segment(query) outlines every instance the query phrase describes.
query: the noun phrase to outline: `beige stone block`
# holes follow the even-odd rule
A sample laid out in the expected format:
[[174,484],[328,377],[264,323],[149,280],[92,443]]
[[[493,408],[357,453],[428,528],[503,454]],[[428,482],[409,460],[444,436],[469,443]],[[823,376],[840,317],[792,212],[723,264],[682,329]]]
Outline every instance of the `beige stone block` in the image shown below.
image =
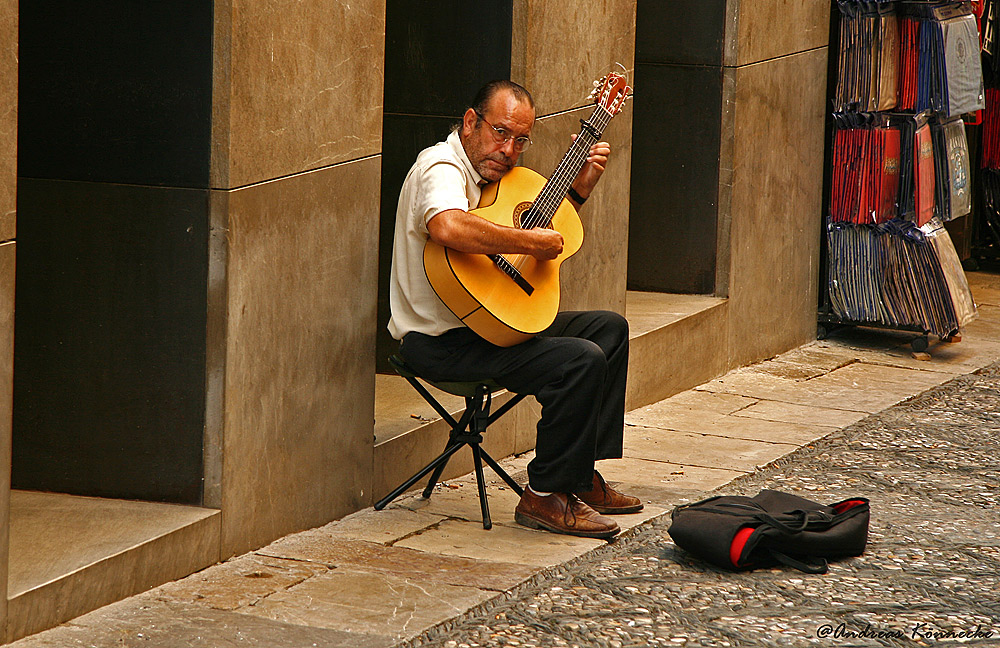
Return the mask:
[[[921,370],[929,369],[954,375],[968,373],[983,366],[984,352],[991,348],[995,353],[1000,351],[1000,346],[991,340],[987,340],[985,349],[974,337],[969,339],[969,344],[950,344],[931,337],[927,351],[931,354],[931,362],[915,358],[908,340],[911,336],[896,336],[896,346],[884,349],[867,348],[851,343],[843,343],[839,333],[834,337],[813,343],[810,347],[820,351],[843,357],[848,356],[854,361]],[[867,330],[873,337],[877,337],[878,333]]]
[[566,3],[543,0],[515,0],[513,4],[512,79],[524,85],[533,93],[540,114],[549,114],[583,105],[592,88],[591,83],[609,72],[621,71],[616,62],[631,72],[634,64],[636,0],[608,0],[597,3]]
[[743,366],[815,339],[824,149],[824,101],[826,85],[827,49],[819,49],[735,69],[734,105],[724,113],[723,137],[733,149],[731,206],[728,231],[719,243],[728,248],[729,268],[729,367]]
[[652,427],[660,429],[739,439],[763,441],[773,443],[787,443],[801,445],[822,438],[834,430],[835,426],[804,424],[798,421],[787,422],[762,418],[704,414],[696,416],[673,415],[667,412],[660,416],[648,416],[642,427]]
[[[709,298],[712,302],[703,309],[644,334],[630,338],[629,377],[626,398],[626,409],[630,410],[663,399],[700,384],[725,372],[727,359],[726,346],[726,318],[729,306],[725,301]],[[649,294],[629,292],[630,311],[637,297],[650,298]]]
[[797,449],[797,444],[766,442],[642,427],[631,427],[626,430],[624,446],[624,457],[652,460],[680,464],[749,472],[774,461]]
[[242,645],[246,646],[276,648],[283,646],[337,648],[389,648],[399,643],[389,637],[324,629],[274,621],[267,619],[175,600],[162,600],[149,593],[106,606],[63,625],[18,641],[10,648],[93,648],[98,647],[131,648],[142,647],[171,648],[218,648]]
[[432,515],[422,511],[415,511],[400,507],[394,506],[378,511],[370,508],[362,510],[322,527],[303,532],[307,534],[319,534],[331,538],[344,538],[386,544],[390,544],[398,540],[439,523],[445,519],[443,516]]
[[626,458],[601,462],[598,467],[607,480],[618,483],[617,488],[632,495],[639,497],[648,505],[660,506],[667,510],[679,504],[702,499],[707,492],[718,488],[745,474],[744,471],[704,467],[625,457]]
[[991,273],[983,272],[967,272],[966,277],[976,303],[980,306],[987,304],[993,306],[1000,306],[1000,276]]
[[724,377],[701,386],[702,390],[720,393],[737,394],[753,398],[812,406],[819,403],[826,407],[869,413],[877,412],[953,378],[952,374],[928,370],[918,370],[861,363],[855,363],[809,381],[796,381],[744,370],[734,371]]
[[272,596],[255,606],[242,610],[246,614],[298,625],[388,636],[400,641],[416,635],[429,627],[461,614],[470,608],[496,596],[496,592],[432,582],[420,577],[411,579],[381,572],[361,572],[348,569],[336,569]]
[[[439,486],[430,498],[425,499],[418,494],[399,501],[399,506],[430,514],[473,522],[482,523],[482,514],[477,485],[473,476],[467,479],[452,481]],[[513,490],[506,486],[492,483],[487,489],[487,499],[492,520],[495,524],[512,519],[514,510],[520,498]]]
[[321,563],[335,568],[363,572],[381,572],[412,580],[424,579],[438,583],[504,592],[531,577],[535,570],[526,566],[441,555],[395,546],[388,546],[362,541],[326,538],[308,534],[297,534],[267,546],[258,553],[312,563]]
[[[13,366],[14,302],[16,244],[12,242],[0,245],[0,628],[5,628],[8,587],[8,563],[11,445],[12,438],[11,421]],[[0,630],[0,637],[4,636]]]
[[978,317],[961,330],[963,338],[961,345],[965,343],[966,339],[970,339],[986,341],[993,341],[1000,340],[1000,306],[986,304],[978,306]]
[[833,358],[827,358],[831,361],[827,367],[821,362],[804,361],[798,358],[784,354],[776,358],[752,365],[751,370],[758,373],[764,373],[792,380],[807,380],[817,377],[835,369],[843,365],[837,363]]
[[[611,143],[612,151],[605,173],[579,214],[584,225],[584,240],[582,248],[561,266],[562,299],[560,305],[561,310],[578,310],[601,309],[624,313],[625,306],[629,180],[631,165],[631,107],[628,103],[620,115],[614,118],[604,133],[603,139]],[[532,132],[533,144],[523,156],[522,163],[547,177],[551,175],[571,144],[571,135],[580,132],[579,120],[589,118],[593,111],[592,106],[537,120]]]
[[637,291],[629,290],[626,297],[626,314],[629,324],[630,336],[635,337],[647,334],[701,312],[725,303],[725,299],[711,296]]
[[948,381],[954,377],[949,373],[936,371],[932,366],[922,370],[918,370],[861,363],[854,363],[808,382],[809,385],[820,389],[824,388],[875,391],[882,391],[899,395],[902,399],[919,393]]
[[226,342],[222,468],[223,557],[243,553],[283,535],[322,524],[368,505],[371,500],[374,399],[374,338],[376,326],[377,220],[380,164],[377,157],[229,192],[225,222],[227,246]]
[[[726,34],[727,65],[743,65],[823,47],[829,45],[830,3],[823,0],[730,0],[730,15],[736,14],[737,28]],[[738,42],[729,42],[735,37]]]
[[606,544],[603,540],[576,537],[529,529],[521,526],[498,525],[485,531],[480,523],[455,520],[447,520],[438,526],[400,541],[394,545],[429,552],[497,562],[504,562],[539,567],[548,567],[566,562],[591,550]]
[[216,3],[216,32],[213,122],[212,187],[232,188],[377,154],[381,149],[381,134],[385,14],[385,0],[328,3],[321,0],[276,0],[254,3],[229,0]]
[[844,428],[866,417],[866,413],[824,407],[817,405],[799,405],[774,401],[761,400],[733,414],[733,417],[743,417],[760,419],[768,421],[779,421],[834,428]]
[[190,507],[15,491],[11,517],[11,564],[7,637],[9,641],[49,628],[84,613],[174,579],[183,577],[219,561],[220,512]]
[[625,420],[627,424],[642,426],[646,425],[655,427],[657,422],[667,419],[692,419],[697,422],[709,416],[730,414],[758,402],[754,399],[732,394],[707,392],[698,390],[688,390],[650,405],[627,412]]
[[16,226],[17,111],[18,99],[17,85],[18,79],[18,0],[8,0],[0,4],[0,243],[15,238]]
[[220,610],[233,610],[254,605],[269,596],[319,574],[329,571],[330,567],[318,563],[299,560],[288,560],[265,555],[248,554],[208,568],[181,580],[162,585],[149,593],[158,599],[192,603]]

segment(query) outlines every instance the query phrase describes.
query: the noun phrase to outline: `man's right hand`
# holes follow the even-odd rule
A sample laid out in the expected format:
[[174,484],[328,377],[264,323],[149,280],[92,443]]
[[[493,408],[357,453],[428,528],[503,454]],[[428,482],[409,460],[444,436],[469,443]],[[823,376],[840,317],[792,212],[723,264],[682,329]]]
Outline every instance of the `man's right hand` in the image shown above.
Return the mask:
[[553,229],[537,227],[530,230],[537,248],[529,253],[538,260],[552,260],[562,253],[564,244],[564,240],[561,234]]

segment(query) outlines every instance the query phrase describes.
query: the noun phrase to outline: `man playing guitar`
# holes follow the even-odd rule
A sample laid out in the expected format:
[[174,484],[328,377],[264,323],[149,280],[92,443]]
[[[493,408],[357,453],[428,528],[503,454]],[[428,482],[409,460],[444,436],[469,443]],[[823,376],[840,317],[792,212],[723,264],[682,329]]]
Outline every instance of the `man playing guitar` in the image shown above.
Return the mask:
[[[618,524],[606,515],[635,512],[643,508],[639,499],[613,491],[595,469],[595,460],[622,457],[628,342],[627,322],[617,313],[605,311],[560,312],[545,330],[513,346],[496,346],[473,331],[446,306],[432,288],[422,263],[427,240],[454,251],[486,255],[527,255],[544,263],[563,253],[564,236],[550,227],[520,228],[497,224],[469,212],[479,206],[483,184],[502,180],[528,145],[535,118],[534,101],[526,89],[510,81],[496,81],[484,86],[447,139],[419,153],[404,182],[398,203],[390,284],[390,333],[401,341],[400,354],[419,374],[431,380],[468,381],[490,377],[511,392],[533,394],[542,406],[534,458],[528,465],[528,486],[515,510],[516,521],[529,527],[587,537],[610,538],[619,532]],[[578,211],[600,179],[610,154],[610,144],[601,141],[594,143],[567,193],[571,203]]]

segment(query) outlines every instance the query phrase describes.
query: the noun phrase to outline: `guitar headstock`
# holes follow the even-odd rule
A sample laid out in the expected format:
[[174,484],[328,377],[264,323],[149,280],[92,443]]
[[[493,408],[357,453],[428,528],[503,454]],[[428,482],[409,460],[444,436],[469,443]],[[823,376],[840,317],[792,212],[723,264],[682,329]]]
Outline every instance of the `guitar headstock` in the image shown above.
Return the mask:
[[606,110],[613,116],[621,111],[628,95],[632,90],[625,77],[613,72],[594,82],[594,89],[590,95],[590,99]]

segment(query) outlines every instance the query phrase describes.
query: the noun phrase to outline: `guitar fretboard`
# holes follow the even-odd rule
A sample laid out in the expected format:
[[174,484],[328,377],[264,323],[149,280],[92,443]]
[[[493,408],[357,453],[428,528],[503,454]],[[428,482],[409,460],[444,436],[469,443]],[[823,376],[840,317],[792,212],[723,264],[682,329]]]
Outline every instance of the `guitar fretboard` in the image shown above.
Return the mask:
[[608,110],[599,105],[588,120],[581,120],[582,127],[580,132],[535,200],[530,210],[521,221],[521,228],[548,227],[560,204],[565,197],[570,186],[584,165],[591,146],[597,142],[613,116]]

